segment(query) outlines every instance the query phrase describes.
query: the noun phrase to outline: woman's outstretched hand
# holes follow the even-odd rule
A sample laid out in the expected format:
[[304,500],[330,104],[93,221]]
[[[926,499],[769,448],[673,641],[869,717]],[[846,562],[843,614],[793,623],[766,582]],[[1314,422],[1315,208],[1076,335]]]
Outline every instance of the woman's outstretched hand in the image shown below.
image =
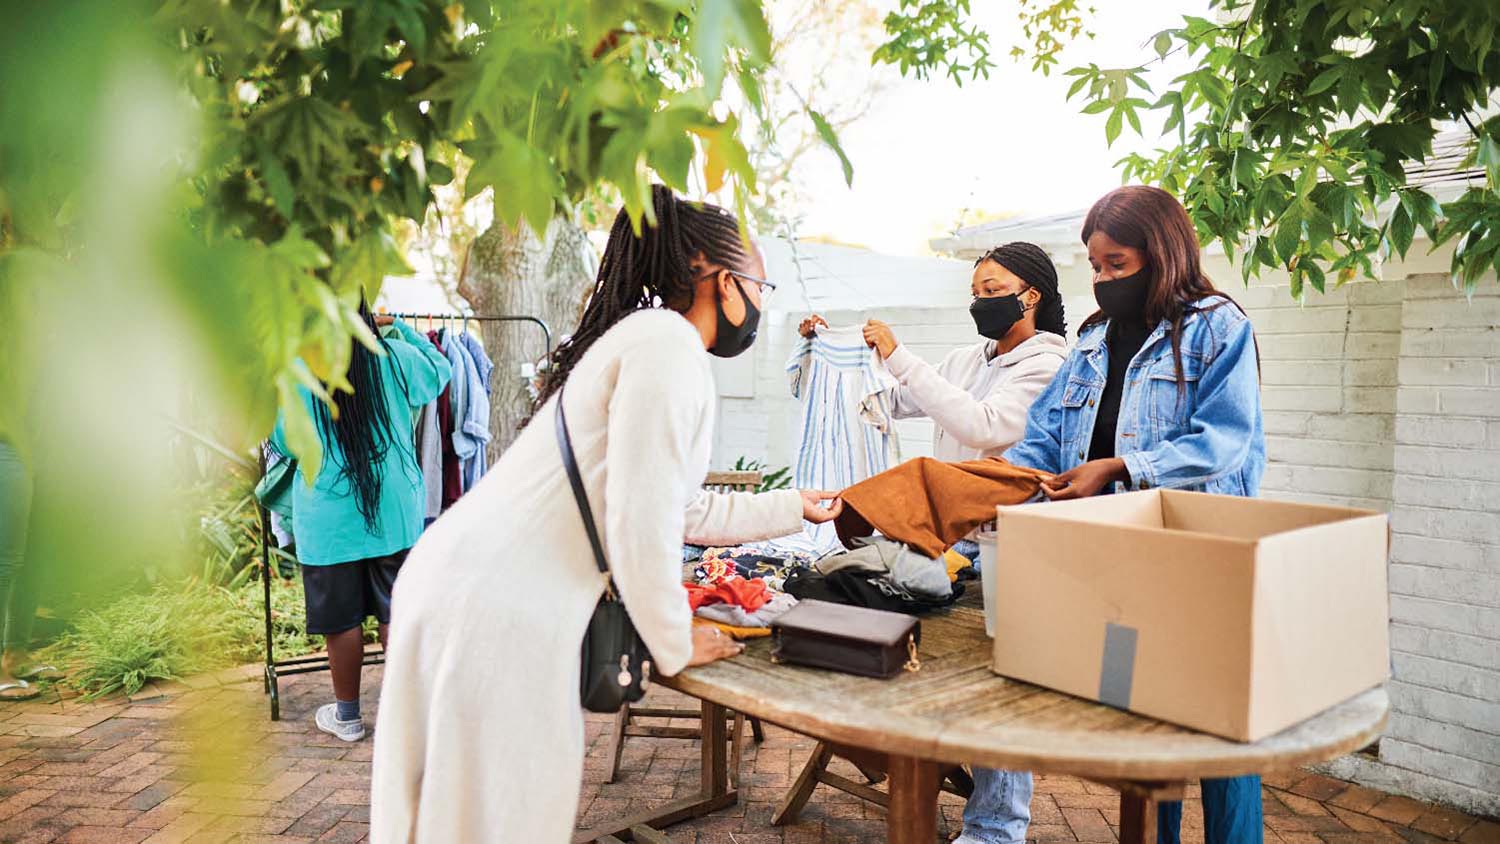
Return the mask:
[[1087,462],[1068,471],[1042,482],[1042,492],[1052,501],[1091,497],[1097,494],[1109,484],[1116,481],[1129,481],[1129,473],[1123,460],[1119,458],[1108,458]]
[[[817,524],[825,523],[833,520],[842,513],[843,503],[837,492],[818,490],[800,490],[803,503],[803,518],[807,521]],[[822,502],[832,500],[832,505],[824,507]]]
[[801,322],[798,329],[799,334],[803,337],[810,339],[814,337],[818,327],[827,327],[828,324],[824,318],[817,314],[813,314]]
[[696,666],[735,656],[744,651],[744,646],[713,625],[695,624],[692,629],[692,651],[688,665]]

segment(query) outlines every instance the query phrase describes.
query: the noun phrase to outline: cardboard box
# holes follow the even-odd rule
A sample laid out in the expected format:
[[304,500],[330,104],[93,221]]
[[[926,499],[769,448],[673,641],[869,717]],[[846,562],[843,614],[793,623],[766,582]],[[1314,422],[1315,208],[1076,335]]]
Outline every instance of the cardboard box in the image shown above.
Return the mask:
[[1387,516],[1370,511],[1153,489],[1075,501],[1000,507],[996,526],[998,592],[993,669],[998,673],[1228,738],[1255,742],[1382,683],[1388,676]]

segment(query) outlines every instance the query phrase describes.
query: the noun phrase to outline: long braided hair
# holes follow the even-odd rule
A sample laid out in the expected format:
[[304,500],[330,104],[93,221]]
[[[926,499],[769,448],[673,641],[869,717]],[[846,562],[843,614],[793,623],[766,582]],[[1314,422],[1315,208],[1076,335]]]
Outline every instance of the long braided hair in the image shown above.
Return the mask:
[[[367,530],[373,533],[378,530],[379,509],[386,456],[399,440],[386,399],[380,357],[357,341],[352,341],[352,355],[347,377],[355,392],[332,391],[336,413],[331,413],[325,402],[313,400],[314,416],[326,452],[332,452],[342,480],[348,485]],[[389,346],[378,330],[366,304],[362,301],[358,313],[390,357]],[[398,365],[390,368],[403,394],[408,392],[404,376]],[[413,449],[398,449],[407,464],[415,459]],[[410,473],[421,471],[414,465],[402,467]],[[336,450],[326,447],[336,443]]]
[[693,301],[697,257],[728,268],[746,269],[747,253],[737,217],[720,206],[679,199],[664,185],[652,187],[652,207],[657,225],[644,225],[638,237],[625,210],[621,208],[614,221],[593,289],[578,328],[552,355],[533,407],[533,412],[562,387],[575,365],[598,339],[624,317],[644,308],[663,307],[685,312]]
[[[1153,327],[1163,321],[1170,322],[1170,337],[1179,395],[1186,390],[1181,347],[1184,320],[1189,313],[1203,313],[1228,305],[1245,312],[1232,298],[1215,287],[1202,268],[1200,246],[1193,223],[1178,200],[1165,190],[1149,186],[1125,186],[1111,191],[1093,205],[1085,219],[1080,240],[1086,245],[1095,231],[1102,231],[1119,244],[1139,250],[1145,255],[1147,268],[1153,271],[1152,286],[1148,293],[1145,311],[1146,324]],[[1108,319],[1102,311],[1097,311],[1082,323],[1079,334]],[[1197,305],[1205,299],[1213,300],[1211,304]]]

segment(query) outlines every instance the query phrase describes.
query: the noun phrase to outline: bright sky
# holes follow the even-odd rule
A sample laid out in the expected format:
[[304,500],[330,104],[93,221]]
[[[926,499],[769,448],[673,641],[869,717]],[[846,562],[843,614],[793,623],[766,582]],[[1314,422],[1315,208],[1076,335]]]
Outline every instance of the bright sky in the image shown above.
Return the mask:
[[[1105,68],[1129,66],[1156,57],[1149,40],[1160,30],[1180,25],[1183,13],[1211,17],[1205,0],[1100,0],[1088,25],[1097,37],[1072,43],[1049,78],[1006,55],[1020,39],[1016,0],[980,0],[974,3],[976,21],[989,31],[996,66],[989,79],[956,87],[949,79],[899,81],[882,95],[870,114],[844,132],[841,140],[855,167],[853,189],[845,187],[837,159],[830,152],[818,151],[803,171],[814,198],[798,234],[826,236],[896,254],[929,254],[927,239],[950,232],[963,208],[1026,217],[1084,208],[1121,181],[1112,165],[1130,150],[1154,147],[1127,128],[1113,148],[1106,147],[1103,128],[1106,115],[1081,115],[1082,95],[1067,103],[1064,98],[1073,78],[1061,75],[1068,68],[1093,62]],[[1176,55],[1147,78],[1159,94],[1188,66]]]

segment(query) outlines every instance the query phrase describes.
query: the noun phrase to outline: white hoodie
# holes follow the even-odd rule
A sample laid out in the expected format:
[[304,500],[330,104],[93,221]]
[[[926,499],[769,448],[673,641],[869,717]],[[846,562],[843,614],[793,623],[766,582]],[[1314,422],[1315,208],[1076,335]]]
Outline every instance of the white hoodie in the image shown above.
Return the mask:
[[1048,332],[1040,332],[1008,353],[991,358],[995,343],[988,340],[953,351],[935,368],[900,344],[885,363],[901,385],[892,391],[895,418],[928,417],[935,421],[934,458],[948,463],[998,456],[1023,437],[1031,404],[1058,371],[1069,352],[1065,338]]

